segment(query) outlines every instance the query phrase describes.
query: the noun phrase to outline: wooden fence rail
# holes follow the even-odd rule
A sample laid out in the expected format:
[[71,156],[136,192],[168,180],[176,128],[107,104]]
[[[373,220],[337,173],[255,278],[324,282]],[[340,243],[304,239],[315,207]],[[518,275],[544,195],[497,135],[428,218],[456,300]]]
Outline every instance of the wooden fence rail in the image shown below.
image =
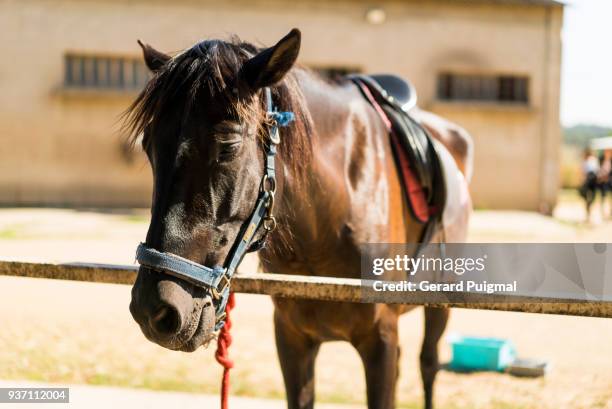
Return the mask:
[[[240,293],[266,294],[271,296],[345,302],[382,302],[390,303],[389,293],[379,293],[367,290],[360,279],[355,279],[286,275],[257,273],[257,274],[237,274],[232,283],[233,290]],[[392,298],[390,302],[405,304],[506,311],[612,318],[612,302],[602,301],[582,301],[500,295],[496,294],[461,293],[462,302],[449,302],[444,294],[413,292],[408,299],[405,293]],[[0,261],[0,275],[54,279],[61,279],[101,283],[130,284],[134,283],[138,266],[79,263],[56,264],[9,261]]]

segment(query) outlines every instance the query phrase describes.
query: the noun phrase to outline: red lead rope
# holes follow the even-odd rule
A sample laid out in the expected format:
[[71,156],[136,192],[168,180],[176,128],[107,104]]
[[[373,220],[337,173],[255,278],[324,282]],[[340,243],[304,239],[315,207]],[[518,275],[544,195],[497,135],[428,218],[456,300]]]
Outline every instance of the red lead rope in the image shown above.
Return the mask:
[[217,349],[215,355],[216,360],[222,365],[224,369],[221,388],[221,409],[228,409],[229,379],[229,370],[234,367],[234,362],[229,357],[229,353],[228,349],[232,342],[232,338],[230,332],[232,325],[230,314],[235,305],[234,293],[231,293],[226,306],[226,319],[225,324],[220,331],[218,336]]

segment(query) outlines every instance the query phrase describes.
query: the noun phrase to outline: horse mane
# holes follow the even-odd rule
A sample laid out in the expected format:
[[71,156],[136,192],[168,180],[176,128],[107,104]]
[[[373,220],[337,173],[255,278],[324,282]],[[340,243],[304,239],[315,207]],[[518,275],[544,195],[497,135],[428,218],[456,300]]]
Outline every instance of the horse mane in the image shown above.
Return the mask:
[[[215,40],[203,41],[197,45],[200,50],[188,49],[176,55],[160,68],[123,115],[125,132],[131,145],[135,144],[139,137],[149,125],[154,128],[173,112],[180,111],[183,123],[197,120],[198,109],[207,109],[200,102],[206,94],[221,102],[241,120],[259,124],[258,134],[262,143],[267,132],[266,103],[262,89],[254,93],[249,90],[237,89],[234,81],[242,76],[241,69],[244,63],[260,51],[256,46],[242,41],[237,37],[232,37],[229,41]],[[281,111],[292,111],[295,116],[295,121],[281,130],[282,141],[278,148],[281,157],[293,171],[296,178],[301,179],[305,176],[307,166],[312,155],[311,137],[313,126],[294,72],[297,68],[293,68],[282,81],[271,88],[274,105]]]

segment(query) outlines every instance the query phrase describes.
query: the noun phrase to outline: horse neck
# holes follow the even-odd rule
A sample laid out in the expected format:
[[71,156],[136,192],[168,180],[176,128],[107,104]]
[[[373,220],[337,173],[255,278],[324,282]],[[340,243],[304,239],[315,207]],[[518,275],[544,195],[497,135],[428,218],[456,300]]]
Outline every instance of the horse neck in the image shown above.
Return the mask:
[[[269,251],[265,252],[262,258],[286,263],[287,259],[305,260],[328,244],[328,240],[337,241],[337,235],[350,211],[350,204],[344,176],[346,142],[344,139],[350,113],[349,104],[358,103],[355,89],[350,86],[335,86],[325,83],[306,72],[298,73],[298,79],[305,103],[301,108],[312,122],[312,134],[296,136],[311,139],[312,153],[306,166],[305,176],[298,177],[292,173],[289,161],[304,159],[295,157],[280,157],[281,199],[277,208],[278,232],[273,235]],[[278,263],[272,268],[278,272]]]

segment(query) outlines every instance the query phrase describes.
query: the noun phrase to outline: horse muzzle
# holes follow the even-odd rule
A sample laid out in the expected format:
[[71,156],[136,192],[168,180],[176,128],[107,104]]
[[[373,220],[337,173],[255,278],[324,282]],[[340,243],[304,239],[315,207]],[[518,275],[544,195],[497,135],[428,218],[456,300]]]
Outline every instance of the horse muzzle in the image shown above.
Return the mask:
[[130,305],[130,311],[134,319],[139,325],[146,338],[168,349],[191,352],[214,338],[215,328],[215,309],[212,302],[211,296],[197,287],[174,278],[166,274],[152,271],[146,267],[141,267],[136,281],[132,289],[132,299]]

